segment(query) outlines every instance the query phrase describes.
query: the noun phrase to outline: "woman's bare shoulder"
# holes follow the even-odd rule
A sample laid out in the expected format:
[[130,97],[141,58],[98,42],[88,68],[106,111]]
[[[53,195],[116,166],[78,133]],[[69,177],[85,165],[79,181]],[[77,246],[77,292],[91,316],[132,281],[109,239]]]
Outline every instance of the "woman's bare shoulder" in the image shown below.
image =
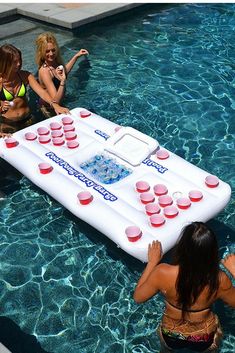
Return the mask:
[[178,267],[167,263],[161,263],[156,266],[156,271],[160,274],[164,276],[171,276],[177,273],[178,271]]

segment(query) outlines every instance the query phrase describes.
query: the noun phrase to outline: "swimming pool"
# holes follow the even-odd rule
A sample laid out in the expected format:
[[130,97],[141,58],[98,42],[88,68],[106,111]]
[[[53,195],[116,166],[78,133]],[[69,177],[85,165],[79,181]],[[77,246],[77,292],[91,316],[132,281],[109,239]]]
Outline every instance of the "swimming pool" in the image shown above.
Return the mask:
[[[82,106],[120,124],[131,126],[159,140],[160,144],[229,183],[233,191],[231,202],[219,216],[210,222],[218,235],[221,253],[235,242],[234,192],[235,188],[234,167],[234,121],[235,97],[233,30],[235,23],[235,4],[194,4],[170,5],[163,8],[156,4],[134,12],[135,15],[104,22],[73,34],[62,30],[56,32],[66,60],[76,48],[86,47],[90,53],[90,63],[83,62],[73,70],[68,87],[68,95],[65,103],[70,107]],[[7,195],[7,199],[0,201],[1,314],[14,319],[26,332],[34,333],[45,350],[58,353],[151,353],[159,350],[159,344],[155,334],[156,327],[160,320],[163,308],[162,298],[157,296],[145,304],[139,306],[133,302],[132,295],[135,284],[143,268],[142,264],[126,255],[101,234],[75,217],[16,171],[1,161],[0,183],[2,191]],[[33,43],[38,33],[53,28],[36,23],[22,35],[7,40],[22,49],[25,68],[35,72]],[[234,333],[235,315],[233,310],[218,303],[216,308],[224,328],[224,339],[221,352],[232,352],[235,339]]]

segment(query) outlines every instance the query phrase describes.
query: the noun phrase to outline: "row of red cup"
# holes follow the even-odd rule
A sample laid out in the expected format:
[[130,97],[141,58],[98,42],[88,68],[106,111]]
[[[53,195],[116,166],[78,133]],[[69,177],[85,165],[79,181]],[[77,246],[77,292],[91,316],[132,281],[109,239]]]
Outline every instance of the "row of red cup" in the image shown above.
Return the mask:
[[38,136],[32,132],[27,132],[25,135],[25,139],[29,141],[33,141],[38,138],[39,143],[44,144],[49,144],[52,140],[53,146],[63,146],[67,140],[67,148],[75,148],[79,146],[79,142],[77,140],[77,135],[75,131],[75,127],[73,125],[73,118],[65,116],[61,120],[62,124],[56,121],[50,123],[50,130],[46,127],[42,126],[37,129]]
[[[171,196],[167,195],[168,191],[167,187],[163,184],[156,184],[153,188],[154,194],[149,192],[150,190],[150,185],[145,181],[138,181],[136,184],[136,190],[140,195],[140,200],[145,206],[145,210],[146,214],[150,217],[150,224],[154,227],[159,227],[163,225],[166,221],[165,217],[168,218],[173,218],[177,216],[179,212],[178,209],[185,210],[191,206],[191,202],[198,202],[203,199],[203,195],[201,191],[197,190],[192,190],[188,193],[188,197],[180,197],[176,199],[176,203],[177,207],[173,205],[173,200]],[[126,228],[125,232],[130,242],[134,242],[140,239],[142,235],[142,232],[139,227],[135,226],[130,226]],[[208,187],[213,188],[219,186],[219,180],[216,176],[208,175],[205,179],[205,183]],[[156,195],[158,198],[158,203],[154,202]],[[160,214],[162,208],[163,210],[163,214],[164,215]]]

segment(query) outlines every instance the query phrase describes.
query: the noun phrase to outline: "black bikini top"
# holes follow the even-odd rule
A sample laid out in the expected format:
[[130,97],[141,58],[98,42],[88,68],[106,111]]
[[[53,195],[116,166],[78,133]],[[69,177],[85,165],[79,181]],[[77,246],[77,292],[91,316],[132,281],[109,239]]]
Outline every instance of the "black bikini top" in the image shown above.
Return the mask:
[[45,63],[44,62],[43,67],[48,67],[50,72],[51,72],[52,78],[53,83],[56,89],[58,89],[60,85],[60,80],[57,78],[55,76],[51,68],[50,67],[50,66]]
[[[194,313],[195,312],[200,312],[210,309],[210,307],[206,307],[206,308],[195,310],[191,309],[189,310],[185,310],[185,311],[190,313],[190,312]],[[166,300],[167,303],[176,309],[182,311],[182,309],[178,307]]]

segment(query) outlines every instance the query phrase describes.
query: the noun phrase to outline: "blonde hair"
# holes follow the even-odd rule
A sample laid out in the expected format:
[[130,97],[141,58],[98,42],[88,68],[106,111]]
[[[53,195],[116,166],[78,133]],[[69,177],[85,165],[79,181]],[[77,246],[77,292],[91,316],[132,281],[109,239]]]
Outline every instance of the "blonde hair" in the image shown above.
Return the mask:
[[54,35],[50,32],[47,32],[40,34],[37,38],[35,42],[36,42],[37,49],[36,47],[36,53],[35,57],[36,63],[38,66],[39,69],[43,64],[45,61],[46,48],[48,43],[52,43],[55,46],[56,50],[56,61],[58,65],[63,64],[63,60],[62,60],[59,47],[56,39]]
[[16,59],[18,57],[20,61],[20,68],[21,70],[22,62],[22,56],[21,51],[14,46],[10,44],[5,44],[0,47],[0,75],[1,77],[4,76],[7,78],[9,77],[12,71],[12,68],[14,64],[14,59]]

